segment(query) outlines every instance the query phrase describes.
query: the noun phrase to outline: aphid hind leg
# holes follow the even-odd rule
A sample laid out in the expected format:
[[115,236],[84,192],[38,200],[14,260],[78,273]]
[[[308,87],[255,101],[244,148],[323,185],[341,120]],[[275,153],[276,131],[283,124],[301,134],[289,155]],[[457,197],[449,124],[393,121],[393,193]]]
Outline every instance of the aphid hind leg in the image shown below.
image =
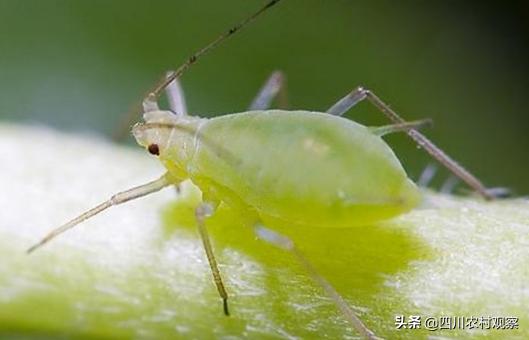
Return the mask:
[[[484,199],[493,199],[494,197],[484,185],[478,179],[449,156],[426,137],[415,129],[411,129],[406,132],[418,145],[426,150],[431,156],[442,164],[456,176],[466,183],[470,187],[480,194]],[[390,120],[396,124],[401,124],[406,122],[403,118],[392,109],[371,91],[362,87],[358,87],[327,110],[327,113],[340,116],[342,115],[355,105],[366,99],[380,111]]]
[[225,315],[229,316],[228,299],[228,295],[225,288],[211,244],[205,223],[206,218],[212,215],[214,209],[210,203],[201,203],[195,210],[195,216],[199,233],[203,244],[213,277],[216,286],[219,294],[223,301],[223,310]]
[[254,230],[256,234],[260,239],[287,251],[291,253],[310,276],[325,292],[333,301],[345,317],[360,335],[367,339],[379,339],[361,320],[349,306],[343,298],[325,278],[319,274],[315,268],[301,252],[297,248],[291,239],[258,223],[255,225]]
[[249,107],[249,110],[265,110],[269,108],[273,100],[277,97],[279,102],[279,107],[283,107],[287,106],[286,82],[284,74],[280,71],[274,71],[269,77],[261,88],[258,93],[253,100]]
[[37,243],[28,249],[26,253],[30,253],[44,245],[57,236],[74,227],[80,223],[96,215],[110,207],[124,203],[131,200],[145,196],[158,191],[172,184],[176,184],[174,178],[167,173],[158,179],[142,185],[118,193],[114,195],[108,200],[87,211],[63,225],[53,230],[49,233]]

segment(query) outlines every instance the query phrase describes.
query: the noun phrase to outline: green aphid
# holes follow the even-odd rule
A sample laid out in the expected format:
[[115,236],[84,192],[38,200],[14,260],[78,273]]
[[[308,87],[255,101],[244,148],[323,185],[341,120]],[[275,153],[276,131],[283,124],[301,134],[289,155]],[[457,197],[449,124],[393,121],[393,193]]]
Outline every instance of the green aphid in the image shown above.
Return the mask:
[[421,198],[418,189],[408,177],[392,150],[381,138],[377,131],[349,120],[324,113],[304,111],[265,110],[242,112],[209,119],[174,114],[169,111],[152,111],[144,114],[145,123],[138,125],[132,130],[139,144],[154,152],[167,169],[173,181],[189,179],[200,188],[206,201],[216,206],[223,200],[247,210],[254,211],[261,217],[271,217],[295,224],[340,227],[369,224],[398,215],[415,207]]
[[[418,205],[422,196],[417,186],[410,180],[397,157],[381,137],[390,132],[404,131],[429,153],[486,199],[492,198],[490,192],[472,175],[445,154],[416,129],[429,121],[407,122],[369,90],[359,87],[332,106],[327,112],[268,110],[269,104],[282,89],[283,75],[279,72],[273,73],[256,97],[247,112],[235,113],[209,119],[188,115],[177,79],[200,57],[280,0],[274,0],[193,55],[174,72],[169,72],[143,100],[144,122],[136,124],[132,131],[138,143],[159,158],[168,171],[158,179],[114,195],[111,199],[88,211],[53,231],[27,251],[32,252],[58,235],[111,206],[153,193],[169,186],[177,186],[183,181],[189,179],[202,190],[203,201],[196,209],[196,220],[216,286],[223,301],[224,314],[228,315],[228,296],[220,275],[204,222],[221,202],[239,211],[255,230],[258,237],[290,252],[330,297],[359,334],[367,338],[376,337],[361,321],[333,287],[323,278],[297,249],[290,239],[265,227],[262,221],[274,219],[297,225],[328,227],[342,227],[367,225],[405,213]],[[393,125],[371,128],[341,117],[345,112],[365,98],[392,120]],[[171,111],[158,109],[157,101],[163,89],[167,90]]]

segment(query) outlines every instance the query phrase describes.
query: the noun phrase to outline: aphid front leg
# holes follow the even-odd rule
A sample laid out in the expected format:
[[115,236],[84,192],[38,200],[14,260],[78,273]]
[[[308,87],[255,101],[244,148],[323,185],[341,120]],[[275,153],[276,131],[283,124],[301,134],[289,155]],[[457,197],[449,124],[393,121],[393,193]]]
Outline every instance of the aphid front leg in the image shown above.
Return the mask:
[[[168,100],[169,106],[172,112],[173,112],[177,115],[187,115],[188,112],[184,93],[181,84],[176,77],[166,88],[166,93]],[[175,71],[168,71],[166,76],[170,76]]]
[[280,71],[274,71],[269,77],[253,100],[248,110],[265,110],[269,108],[274,98],[279,95],[279,106],[282,107],[287,106],[287,99],[285,83],[285,78],[284,74]]
[[223,301],[223,306],[224,314],[228,316],[229,315],[228,302],[228,296],[216,261],[215,256],[213,252],[210,240],[205,223],[205,219],[213,214],[214,208],[210,203],[202,203],[195,209],[195,215],[197,223],[198,230],[201,237],[206,254],[211,270],[215,284],[217,288],[219,294]]
[[349,306],[343,298],[325,278],[319,274],[315,268],[301,252],[297,248],[291,239],[268,228],[267,228],[260,224],[256,224],[254,228],[255,233],[259,238],[280,248],[289,251],[298,261],[311,277],[325,292],[333,301],[346,318],[360,335],[367,339],[379,339],[361,320]]
[[[473,175],[445,153],[426,137],[415,129],[411,129],[406,132],[419,146],[423,148],[434,158],[442,164],[456,176],[486,199],[493,199],[494,197],[482,183]],[[403,118],[392,109],[371,91],[362,87],[358,87],[327,110],[329,114],[341,116],[351,108],[366,98],[371,103],[388,118],[395,124],[401,124],[406,122]]]

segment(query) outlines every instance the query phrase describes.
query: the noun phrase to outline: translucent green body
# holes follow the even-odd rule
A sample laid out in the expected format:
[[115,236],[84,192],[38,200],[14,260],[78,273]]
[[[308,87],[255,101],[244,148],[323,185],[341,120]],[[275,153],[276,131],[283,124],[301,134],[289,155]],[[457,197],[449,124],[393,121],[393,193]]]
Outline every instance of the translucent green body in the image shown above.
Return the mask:
[[[267,110],[232,114],[207,120],[193,117],[178,118],[177,123],[195,129],[194,134],[168,129],[156,129],[136,138],[143,145],[156,143],[162,146],[159,157],[171,173],[180,179],[189,178],[204,192],[204,199],[214,202],[224,202],[256,211],[262,217],[272,217],[296,224],[341,227],[367,224],[392,217],[407,211],[417,205],[420,196],[417,187],[410,181],[391,148],[368,128],[353,121],[323,113],[300,111]],[[167,122],[175,119],[165,116],[160,112],[158,118],[146,117],[147,121]]]

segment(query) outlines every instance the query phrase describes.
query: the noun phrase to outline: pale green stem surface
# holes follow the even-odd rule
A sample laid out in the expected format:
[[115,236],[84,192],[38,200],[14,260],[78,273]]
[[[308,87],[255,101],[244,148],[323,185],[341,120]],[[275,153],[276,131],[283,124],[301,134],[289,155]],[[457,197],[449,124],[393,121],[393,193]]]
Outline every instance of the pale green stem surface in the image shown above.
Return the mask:
[[[356,338],[356,334],[344,320],[333,304],[309,278],[290,255],[258,240],[233,211],[223,206],[207,223],[230,298],[232,316],[225,318],[195,226],[193,210],[201,196],[195,187],[187,184],[179,197],[173,187],[142,199],[114,208],[82,224],[30,256],[25,254],[25,249],[54,227],[108,198],[114,193],[156,178],[164,172],[157,160],[141,150],[117,146],[94,137],[70,135],[42,128],[2,125],[0,129],[0,158],[2,162],[0,181],[0,338],[54,339],[59,338],[199,338],[222,337],[277,338]],[[477,199],[461,198],[425,193],[426,201],[420,209],[380,225],[343,229],[271,227],[291,236],[324,277],[328,279],[377,335],[393,339],[437,337],[460,338],[529,338],[529,201],[522,199],[485,203]],[[423,321],[428,317],[452,316],[519,317],[519,330],[424,330],[396,330],[395,315],[420,315]]]

